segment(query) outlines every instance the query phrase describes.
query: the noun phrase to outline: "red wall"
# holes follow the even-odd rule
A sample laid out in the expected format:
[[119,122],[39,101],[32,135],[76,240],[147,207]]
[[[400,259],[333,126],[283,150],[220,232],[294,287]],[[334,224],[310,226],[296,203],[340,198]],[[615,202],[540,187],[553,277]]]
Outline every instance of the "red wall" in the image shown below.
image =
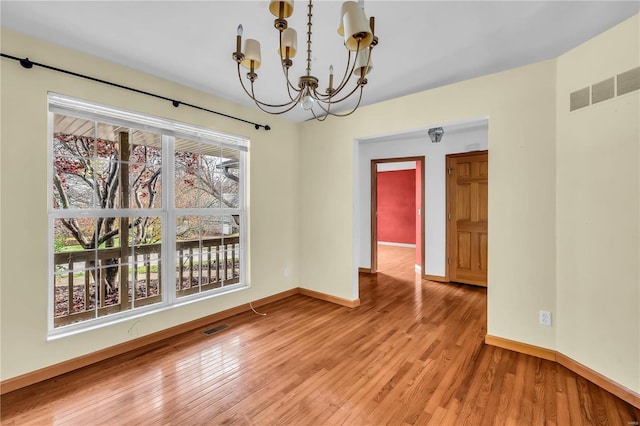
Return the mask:
[[416,170],[400,170],[396,171],[377,172],[377,207],[378,211],[377,224],[378,241],[411,244],[416,244]]

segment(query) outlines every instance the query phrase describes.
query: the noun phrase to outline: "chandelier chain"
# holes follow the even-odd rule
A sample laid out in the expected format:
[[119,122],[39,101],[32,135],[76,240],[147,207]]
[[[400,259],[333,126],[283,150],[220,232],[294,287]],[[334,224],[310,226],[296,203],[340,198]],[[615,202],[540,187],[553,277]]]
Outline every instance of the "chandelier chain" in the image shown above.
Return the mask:
[[313,15],[312,10],[313,6],[312,4],[312,0],[309,0],[308,9],[308,22],[307,27],[308,25],[307,38],[307,75],[309,76],[311,72],[312,51],[311,47],[312,41],[312,17]]

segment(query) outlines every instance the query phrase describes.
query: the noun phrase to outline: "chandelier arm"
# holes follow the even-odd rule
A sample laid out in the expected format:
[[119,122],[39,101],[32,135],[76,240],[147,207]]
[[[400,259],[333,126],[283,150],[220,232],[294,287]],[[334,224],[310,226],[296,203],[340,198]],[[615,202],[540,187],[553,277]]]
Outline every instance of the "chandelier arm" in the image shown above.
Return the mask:
[[[340,93],[340,92],[350,80],[350,76],[351,76],[354,68],[353,67],[351,73],[349,72],[349,68],[351,65],[351,51],[348,51],[348,59],[344,74],[341,81],[339,85],[329,93],[323,94],[316,91],[315,92],[317,99],[322,100],[329,99],[335,96]],[[355,60],[354,63],[355,66]]]
[[324,111],[327,113],[322,117],[318,118],[317,116],[316,119],[316,120],[321,122],[327,119],[328,116],[331,115],[331,111],[330,113],[331,107],[331,103],[327,104],[327,108],[325,109],[321,102],[318,102],[319,107]]
[[[291,93],[291,89],[298,93],[302,90],[301,89],[297,89],[291,82],[289,78],[289,67],[285,66],[285,62],[282,58],[283,47],[282,44],[282,37],[283,32],[279,30],[279,47],[281,67],[286,81],[287,91],[290,99],[293,101],[294,98]],[[293,63],[291,62],[288,64],[290,65]]]
[[[322,122],[326,120],[326,118],[331,114],[325,114],[324,116],[318,117],[313,109],[310,110],[313,115],[314,119],[320,122]],[[322,108],[323,110],[325,109],[323,108]]]
[[274,108],[278,108],[287,107],[293,103],[294,107],[297,101],[292,99],[292,100],[286,103],[280,104],[270,104],[260,101],[255,97],[254,90],[253,81],[251,84],[251,92],[248,91],[241,77],[240,68],[240,64],[238,64],[238,77],[242,87],[247,95],[257,104],[260,104],[269,107]]
[[[289,111],[295,107],[300,101],[302,95],[300,92],[297,97],[286,103],[280,104],[269,104],[265,102],[259,101],[255,95],[253,81],[251,87],[251,92],[250,96],[253,101],[264,111],[273,114],[281,114]],[[263,106],[273,108],[287,108],[281,112],[270,112],[260,107]]]
[[[365,85],[360,84],[360,80],[365,77],[362,76],[358,77],[355,86],[348,94],[337,100],[330,100],[336,97],[346,86],[347,83],[350,82],[352,77],[356,75],[354,73],[356,62],[357,64],[358,50],[356,53],[352,69],[348,73],[348,78],[342,82],[340,87],[332,92],[331,94],[323,95],[316,92],[318,99],[328,104],[338,103],[343,101],[352,96],[359,87],[363,87]],[[367,63],[367,67],[368,67],[371,56],[370,51]],[[358,40],[358,45],[360,42]]]
[[[341,82],[335,90],[333,90],[331,94],[324,95],[320,94],[318,95],[324,99],[327,99],[332,97],[336,97],[348,84],[351,80],[354,75],[355,67],[360,50],[356,50],[356,53],[354,59],[353,64],[351,64],[351,51],[348,51],[348,58],[347,65],[345,69],[345,73]],[[351,93],[344,98],[349,97],[356,90],[354,89]],[[360,43],[360,40],[358,40],[358,48]],[[369,51],[369,60],[371,55]],[[356,84],[356,89],[358,86]]]
[[[278,115],[283,114],[290,111],[291,110],[298,104],[298,102],[294,102],[287,108],[281,111],[271,111],[262,106],[257,100],[253,99],[259,109],[264,112],[273,115]],[[263,105],[267,105],[269,104],[265,104]]]
[[[320,100],[326,103],[337,103],[351,96],[360,85],[357,82],[359,80],[359,76],[357,79],[356,84],[349,94],[343,96],[340,100],[332,101],[330,100],[337,98],[338,94],[339,96],[346,86],[347,85],[343,85],[340,89],[336,89],[336,90],[329,94],[323,94],[316,91],[314,94],[318,100]],[[350,77],[346,83],[352,81]]]
[[342,114],[337,113],[333,113],[329,111],[330,108],[325,109],[320,102],[318,104],[323,111],[324,111],[329,115],[331,115],[337,117],[345,117],[350,115],[354,113],[358,108],[361,102],[363,93],[363,86],[360,86],[361,88],[360,94],[356,105],[350,112]]
[[269,105],[258,101],[253,96],[252,98],[256,104],[257,107],[262,111],[269,114],[276,115],[283,114],[293,109],[299,103],[301,95],[297,95],[299,96],[295,99],[294,99],[288,104],[286,108],[281,111],[271,111],[265,108],[266,107],[277,108],[278,106]]
[[331,115],[330,110],[330,105],[326,110],[321,106],[323,105],[318,104],[323,111],[327,112],[327,114],[320,116],[316,115],[315,110],[314,112],[313,108],[310,110],[313,115],[314,119],[320,122],[322,122],[326,120],[329,115]]
[[[331,97],[325,100],[326,99],[321,99],[317,97],[318,100],[329,105],[339,103],[347,99],[355,93],[358,88],[363,88],[364,86],[360,84],[357,84],[351,91],[351,92],[341,98],[337,100],[331,100]],[[315,89],[314,91],[314,95],[318,95],[317,91]]]
[[[331,108],[331,104],[328,104],[326,111],[328,113],[323,116],[324,117],[316,118],[316,119],[321,122],[325,121],[332,113],[330,112]],[[324,109],[321,104],[319,104],[321,108],[321,109],[325,110]]]
[[[351,51],[348,51],[348,60],[347,65],[345,69],[345,73],[341,82],[336,89],[333,94],[334,96],[344,89],[344,88],[348,83],[351,79],[354,74],[355,68],[360,50],[356,50],[356,52],[352,65],[351,62]],[[360,40],[358,40],[358,48],[360,43]]]
[[293,100],[294,98],[292,94],[291,89],[293,89],[296,93],[296,97],[299,97],[302,90],[301,88],[296,88],[291,82],[289,78],[289,70],[284,65],[282,66],[286,81],[287,91],[290,99]]

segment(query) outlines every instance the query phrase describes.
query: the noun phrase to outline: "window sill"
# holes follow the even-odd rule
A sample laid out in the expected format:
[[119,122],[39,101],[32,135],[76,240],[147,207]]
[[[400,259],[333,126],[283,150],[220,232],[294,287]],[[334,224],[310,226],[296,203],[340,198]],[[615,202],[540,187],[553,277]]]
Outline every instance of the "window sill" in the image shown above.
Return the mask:
[[[191,296],[186,296],[176,300],[173,304],[161,303],[142,307],[133,311],[127,311],[120,314],[113,314],[100,318],[57,328],[48,332],[47,341],[54,341],[112,326],[127,321],[133,321],[142,317],[187,306],[195,303],[205,301],[251,288],[248,284],[239,283],[225,288],[224,291],[210,292],[205,295],[199,294],[195,294]],[[130,335],[135,322],[133,322],[129,330]],[[139,336],[132,335],[133,339]]]

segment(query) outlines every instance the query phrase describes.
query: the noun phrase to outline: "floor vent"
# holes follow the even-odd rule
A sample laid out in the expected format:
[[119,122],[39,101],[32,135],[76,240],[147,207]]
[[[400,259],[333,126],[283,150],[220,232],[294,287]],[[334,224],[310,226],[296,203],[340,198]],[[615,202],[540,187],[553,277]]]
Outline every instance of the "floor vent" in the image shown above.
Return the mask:
[[229,327],[229,325],[227,324],[221,324],[214,327],[203,331],[202,333],[205,335],[211,335],[223,330]]

